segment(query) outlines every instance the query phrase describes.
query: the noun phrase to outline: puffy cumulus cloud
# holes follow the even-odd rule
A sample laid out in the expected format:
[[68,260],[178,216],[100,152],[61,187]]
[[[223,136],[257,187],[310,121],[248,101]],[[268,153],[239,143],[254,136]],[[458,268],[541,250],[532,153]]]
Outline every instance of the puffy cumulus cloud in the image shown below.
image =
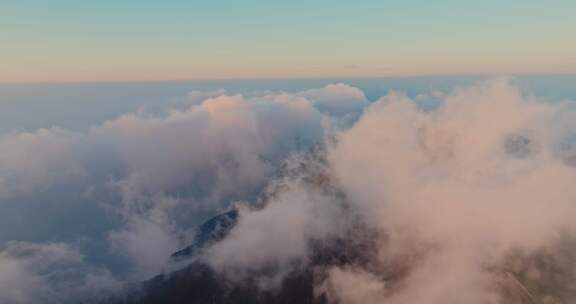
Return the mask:
[[342,83],[335,84],[331,84],[319,89],[313,89],[302,92],[300,95],[313,101],[320,111],[339,117],[357,114],[363,110],[368,103],[367,99],[363,91],[355,87]]
[[181,243],[184,233],[182,229],[195,213],[223,208],[232,201],[252,198],[273,174],[280,163],[290,152],[309,148],[322,141],[322,117],[308,102],[300,98],[247,100],[241,96],[223,96],[205,100],[201,105],[192,107],[185,111],[173,111],[168,117],[144,119],[130,115],[109,122],[92,132],[93,137],[111,147],[126,161],[129,174],[114,183],[122,195],[124,214],[133,225],[128,229],[114,234],[115,243],[128,247],[121,251],[136,255],[135,260],[145,262],[147,268],[155,270],[162,264],[150,265],[150,254],[140,241],[151,237],[166,245],[162,250],[163,254],[155,257],[154,261],[163,262]]
[[194,90],[189,92],[186,97],[186,104],[191,105],[196,105],[200,104],[205,100],[209,98],[214,98],[219,96],[226,95],[226,90],[222,89],[218,89],[216,90],[206,91],[198,90]]
[[[250,95],[227,95],[224,90],[190,93],[188,107],[174,108],[161,115],[150,115],[143,113],[129,113],[91,128],[88,132],[76,132],[55,127],[34,132],[11,132],[0,137],[0,203],[4,208],[26,200],[26,210],[33,210],[22,215],[24,221],[34,220],[33,209],[44,210],[43,204],[50,202],[50,212],[45,213],[56,223],[65,214],[76,214],[80,217],[67,225],[51,224],[44,218],[46,231],[35,233],[33,223],[20,227],[30,232],[19,231],[13,235],[24,235],[26,240],[40,240],[91,243],[81,248],[100,252],[85,252],[91,259],[106,256],[119,257],[130,265],[132,279],[141,279],[162,270],[170,254],[193,238],[194,226],[238,200],[254,200],[279,170],[284,161],[291,153],[311,151],[322,144],[330,121],[317,105],[337,96],[338,90],[347,95],[337,102],[347,109],[346,101],[359,94],[351,87],[338,85],[320,91],[293,94],[261,92]],[[29,280],[45,286],[52,276],[36,273],[28,266],[35,261],[4,251],[0,266],[4,271],[4,284],[20,285],[19,280]],[[26,293],[14,288],[10,298],[27,303]],[[19,239],[3,231],[0,245]],[[57,245],[35,248],[40,253]],[[61,199],[71,200],[65,204],[51,203]],[[43,299],[43,295],[32,295],[29,299]],[[317,96],[312,100],[302,95]]]
[[[11,189],[27,189],[33,192],[37,186],[49,186],[62,178],[76,178],[82,174],[93,174],[94,167],[115,166],[110,171],[112,177],[123,180],[126,188],[139,188],[136,192],[147,191],[154,192],[169,191],[190,182],[190,178],[196,173],[206,174],[219,173],[217,177],[210,177],[196,181],[200,183],[207,181],[222,185],[238,182],[252,182],[265,172],[272,170],[270,164],[282,159],[293,150],[308,148],[322,141],[324,118],[311,101],[297,94],[269,93],[257,94],[251,97],[225,95],[225,91],[218,90],[213,92],[191,92],[195,99],[202,100],[182,110],[173,109],[163,116],[149,116],[139,113],[127,114],[94,127],[87,133],[79,133],[58,128],[42,129],[35,132],[14,132],[3,135],[0,142],[3,147],[0,159],[2,181],[6,192]],[[240,187],[227,185],[223,191],[237,191]],[[241,171],[242,180],[228,181],[224,180],[237,178],[235,171]]]
[[[324,181],[290,175],[282,187],[276,188],[263,207],[241,212],[239,223],[223,241],[215,245],[205,255],[216,268],[236,276],[239,271],[253,271],[274,265],[281,275],[300,268],[308,263],[318,271],[318,265],[311,262],[315,254],[314,240],[346,239],[357,218],[366,226],[352,237],[370,239],[364,246],[370,257],[347,265],[322,265],[316,291],[334,303],[521,303],[530,297],[534,301],[555,303],[575,301],[576,295],[572,282],[576,277],[576,263],[569,257],[575,254],[576,218],[576,170],[567,160],[566,147],[573,143],[574,116],[567,115],[563,105],[543,103],[523,94],[506,79],[497,79],[445,94],[435,109],[420,109],[415,101],[400,93],[392,92],[371,106],[353,127],[340,133],[325,152]],[[335,252],[350,250],[347,244],[331,250]],[[326,191],[327,184],[337,191]],[[311,170],[304,165],[303,172]]]
[[102,294],[118,290],[119,286],[117,281],[113,279],[109,272],[86,265],[83,260],[83,256],[74,248],[66,244],[58,243],[52,243],[38,244],[22,242],[9,242],[0,252],[0,303],[74,303],[88,299],[97,301]]
[[176,190],[183,186],[195,183],[198,187],[194,191],[212,191],[201,196],[214,199],[231,192],[237,192],[249,188],[263,178],[268,170],[267,164],[260,159],[264,153],[257,123],[250,110],[243,105],[243,100],[238,96],[228,96],[215,100],[208,100],[200,106],[195,106],[185,111],[174,111],[169,116],[161,118],[144,118],[133,115],[127,115],[109,122],[94,130],[91,135],[101,143],[114,149],[128,168],[128,176],[120,182],[124,193],[129,196]]
[[[325,114],[340,118],[348,115],[357,115],[370,103],[362,90],[356,87],[343,83],[333,83],[320,88],[311,89],[299,92],[288,93],[288,92],[265,90],[249,92],[243,95],[249,99],[254,99],[261,98],[274,100],[291,99],[299,97],[303,98],[311,102],[316,109]],[[207,91],[192,91],[188,93],[186,100],[186,104],[197,105],[210,98],[215,98],[227,95],[227,91],[222,89]]]
[[404,97],[393,94],[384,98],[379,104],[374,105],[355,127],[342,135],[330,156],[336,173],[347,193],[370,214],[375,217],[376,223],[396,227],[408,226],[418,230],[414,232],[432,241],[436,239],[489,239],[497,245],[529,244],[535,246],[555,235],[558,225],[568,224],[576,206],[572,203],[576,196],[570,185],[576,172],[555,155],[556,143],[550,141],[555,137],[551,128],[555,119],[555,107],[526,100],[507,81],[496,81],[459,92],[446,98],[443,107],[434,113],[423,113],[417,110],[412,102]]
[[113,157],[119,157],[127,168],[128,175],[119,182],[125,194],[168,192],[176,190],[197,193],[207,201],[217,201],[228,195],[250,191],[274,170],[273,165],[287,156],[288,152],[311,147],[323,139],[322,116],[309,102],[301,98],[271,96],[254,99],[247,99],[240,95],[231,96],[221,95],[204,101],[183,111],[173,110],[165,117],[144,117],[133,114],[126,115],[93,129],[89,135],[91,143],[96,146],[104,146]]
[[[420,112],[411,100],[400,94],[392,93],[373,105],[354,127],[342,133],[329,153],[329,160],[341,187],[371,226],[376,227],[387,236],[380,251],[379,261],[371,271],[386,272],[382,265],[412,256],[421,256],[404,277],[402,288],[390,289],[390,296],[381,297],[390,303],[495,303],[503,301],[495,287],[501,273],[507,271],[507,259],[516,249],[528,256],[550,249],[553,256],[559,254],[553,250],[566,234],[575,237],[576,192],[573,186],[576,170],[566,164],[556,151],[568,130],[569,120],[562,121],[559,117],[562,106],[539,103],[523,95],[504,78],[457,91],[443,98],[443,104],[434,112]],[[557,284],[566,286],[571,283],[565,281]]]

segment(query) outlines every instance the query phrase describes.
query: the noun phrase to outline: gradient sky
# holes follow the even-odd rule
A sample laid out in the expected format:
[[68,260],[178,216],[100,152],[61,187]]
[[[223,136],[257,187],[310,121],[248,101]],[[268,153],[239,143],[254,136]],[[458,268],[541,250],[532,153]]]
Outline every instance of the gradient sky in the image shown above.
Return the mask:
[[306,0],[275,1],[253,0],[154,0],[0,0],[0,82],[45,82],[190,79],[390,76],[441,74],[576,73],[576,1],[490,0],[399,1],[369,0],[346,1]]

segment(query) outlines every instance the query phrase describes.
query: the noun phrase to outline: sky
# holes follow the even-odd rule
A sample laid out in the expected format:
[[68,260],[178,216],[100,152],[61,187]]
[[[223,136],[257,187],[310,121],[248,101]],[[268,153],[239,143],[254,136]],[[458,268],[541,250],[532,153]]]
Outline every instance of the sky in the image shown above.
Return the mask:
[[208,79],[310,78],[321,77],[355,77],[456,74],[576,73],[576,42],[574,38],[576,1],[538,1],[533,0],[485,1],[375,1],[369,0],[349,1],[303,0],[281,1],[246,0],[242,1],[124,0],[77,1],[67,0],[0,0],[0,83]]
[[[553,285],[558,298],[538,293],[540,302],[575,303],[576,257],[576,51],[576,1],[458,0],[353,0],[0,0],[0,303],[81,303],[107,297],[126,283],[139,282],[182,267],[170,255],[202,238],[202,223],[234,207],[239,213],[237,225],[222,240],[203,248],[193,261],[204,261],[220,275],[258,273],[271,274],[256,280],[262,288],[281,282],[283,275],[314,266],[314,291],[325,289],[332,303],[516,303],[496,298],[496,292],[511,290],[500,274],[526,273],[532,287]],[[364,262],[316,270],[316,244],[337,243],[338,250],[367,245]],[[516,255],[537,258],[522,267],[513,266]],[[278,265],[277,274],[268,266]]]

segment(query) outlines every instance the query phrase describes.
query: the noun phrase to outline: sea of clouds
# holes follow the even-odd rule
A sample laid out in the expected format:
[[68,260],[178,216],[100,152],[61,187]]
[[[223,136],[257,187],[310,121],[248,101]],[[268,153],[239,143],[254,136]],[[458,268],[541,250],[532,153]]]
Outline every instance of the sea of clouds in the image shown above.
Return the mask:
[[[120,288],[124,282],[137,282],[167,270],[170,255],[192,241],[198,223],[234,206],[240,210],[239,222],[225,239],[208,248],[203,257],[217,270],[235,276],[273,264],[280,270],[272,282],[263,282],[262,288],[273,288],[286,272],[308,264],[311,254],[310,240],[322,240],[349,233],[359,220],[372,234],[377,253],[368,265],[325,268],[325,278],[315,287],[333,303],[367,303],[503,303],[502,280],[513,280],[514,266],[510,259],[546,253],[556,264],[561,263],[569,278],[557,281],[564,293],[575,290],[576,263],[569,263],[576,250],[566,245],[576,234],[576,118],[572,102],[543,102],[517,88],[510,79],[493,79],[444,93],[434,91],[412,98],[395,91],[371,102],[360,89],[341,83],[295,93],[269,91],[229,96],[225,90],[190,92],[185,106],[171,108],[164,114],[129,113],[81,132],[56,127],[29,132],[8,132],[0,140],[0,303],[58,303],[98,297]],[[314,171],[323,178],[311,181],[305,174],[285,174],[290,171]],[[528,269],[533,280],[549,280],[539,268]],[[270,193],[263,204],[253,207],[263,193]],[[543,301],[558,300],[542,293]],[[422,107],[432,100],[434,107]],[[304,161],[306,169],[297,168]]]

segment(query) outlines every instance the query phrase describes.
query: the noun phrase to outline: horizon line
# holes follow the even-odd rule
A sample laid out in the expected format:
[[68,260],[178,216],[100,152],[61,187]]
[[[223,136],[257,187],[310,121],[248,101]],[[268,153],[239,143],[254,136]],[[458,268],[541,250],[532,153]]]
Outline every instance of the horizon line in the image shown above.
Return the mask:
[[130,84],[142,83],[177,82],[192,82],[196,81],[200,82],[233,81],[271,81],[294,80],[337,80],[370,79],[381,79],[420,78],[451,77],[492,77],[505,76],[509,77],[522,76],[576,76],[576,71],[574,72],[535,72],[513,73],[453,73],[409,74],[388,75],[376,76],[317,76],[301,76],[258,77],[236,78],[232,77],[212,78],[150,79],[124,79],[102,80],[60,80],[52,81],[48,80],[20,81],[0,81],[0,85],[64,85],[87,84],[119,84],[123,83]]

